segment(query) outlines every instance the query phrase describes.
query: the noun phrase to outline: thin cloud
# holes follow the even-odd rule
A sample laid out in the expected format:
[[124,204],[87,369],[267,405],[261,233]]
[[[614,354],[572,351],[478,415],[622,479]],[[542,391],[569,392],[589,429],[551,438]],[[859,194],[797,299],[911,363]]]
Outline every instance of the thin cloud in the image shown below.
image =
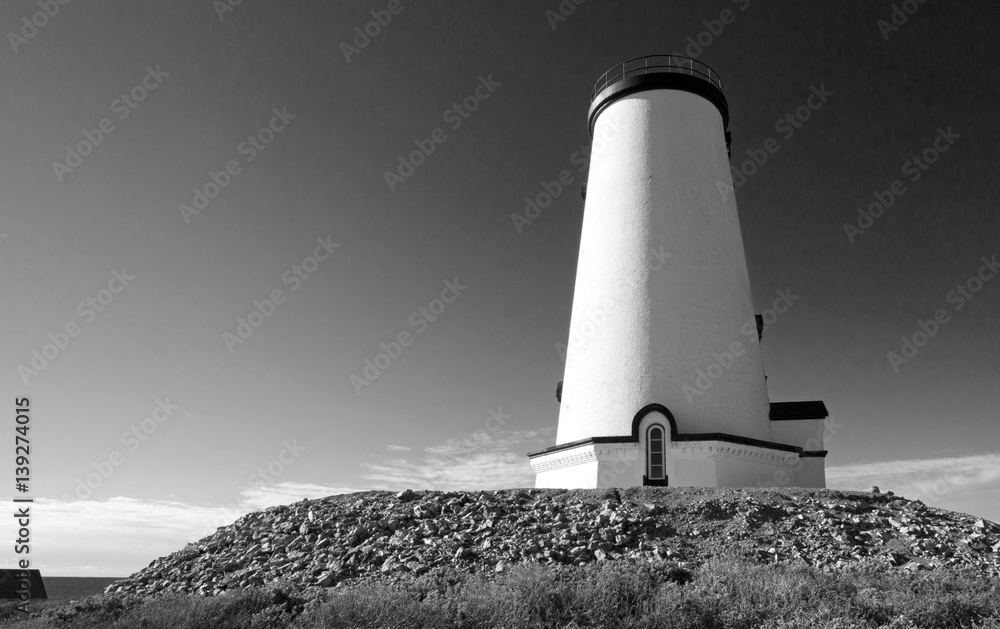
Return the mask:
[[[32,554],[35,560],[34,565],[51,575],[108,576],[125,576],[137,570],[153,559],[171,553],[204,536],[207,523],[226,513],[222,508],[191,505],[174,501],[138,500],[121,496],[104,500],[53,500],[38,498],[33,506]],[[85,567],[96,565],[102,568],[89,570]]]
[[[414,459],[395,457],[365,467],[361,480],[367,487],[355,487],[285,482],[242,487],[227,505],[199,506],[171,500],[159,501],[117,497],[106,500],[38,500],[35,508],[39,516],[36,533],[38,565],[49,574],[67,574],[99,576],[125,576],[141,568],[151,560],[171,553],[254,510],[311,499],[372,489],[491,489],[534,485],[535,476],[528,463],[525,452],[548,445],[553,429],[520,431],[505,431],[492,435],[483,430],[427,448]],[[387,450],[402,453],[412,450],[407,446],[392,445]]]
[[304,483],[285,482],[267,485],[256,485],[242,489],[240,494],[241,498],[240,503],[250,509],[263,509],[274,506],[296,502],[305,499],[311,499],[324,498],[332,495],[365,491],[365,489]]
[[460,438],[448,440],[441,444],[424,448],[419,459],[398,458],[380,463],[365,464],[361,478],[369,481],[373,489],[398,490],[402,489],[475,490],[533,486],[536,477],[528,462],[526,452],[543,446],[550,440],[552,429],[544,430],[506,431],[492,435],[483,430]]
[[889,490],[908,498],[934,501],[952,493],[994,489],[1000,481],[1000,453],[993,453],[929,459],[912,459],[889,461],[866,462],[828,468],[826,472],[828,488],[866,490],[874,484],[884,491]]
[[[295,483],[278,483],[242,488],[234,504],[203,506],[168,500],[142,500],[117,496],[106,500],[65,500],[38,498],[33,506],[32,552],[34,564],[49,575],[96,576],[127,576],[157,558],[174,552],[214,532],[217,527],[230,524],[243,515],[257,509],[309,499],[364,490],[350,487]],[[7,561],[2,567],[15,567]]]

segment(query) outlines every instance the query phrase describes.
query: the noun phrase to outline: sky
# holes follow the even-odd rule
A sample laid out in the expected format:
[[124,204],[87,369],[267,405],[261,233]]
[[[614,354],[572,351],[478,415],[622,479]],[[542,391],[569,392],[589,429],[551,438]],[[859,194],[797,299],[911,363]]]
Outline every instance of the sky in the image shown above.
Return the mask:
[[[49,575],[124,576],[257,508],[338,493],[371,489],[468,489],[533,486],[526,453],[554,444],[559,408],[554,393],[563,371],[582,218],[591,88],[604,70],[626,59],[656,53],[696,56],[723,77],[730,107],[737,200],[756,312],[764,312],[782,290],[799,298],[766,329],[762,346],[771,401],[824,400],[833,418],[826,472],[830,488],[867,489],[870,484],[940,507],[1000,520],[999,290],[989,266],[1000,254],[997,213],[997,6],[986,2],[940,2],[655,1],[272,2],[70,2],[40,16],[46,2],[13,0],[2,9],[0,152],[0,288],[5,299],[0,336],[0,393],[12,418],[20,398],[30,397],[30,473],[32,565]],[[568,184],[528,224],[515,218],[565,170]],[[0,566],[15,565],[14,521],[6,523]],[[15,494],[15,451],[9,446],[0,455],[10,489]]]

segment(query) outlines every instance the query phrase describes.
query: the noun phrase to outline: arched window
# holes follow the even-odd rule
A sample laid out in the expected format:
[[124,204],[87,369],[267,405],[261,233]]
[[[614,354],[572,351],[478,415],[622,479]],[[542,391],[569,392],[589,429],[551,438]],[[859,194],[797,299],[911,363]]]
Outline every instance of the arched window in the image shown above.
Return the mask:
[[647,478],[650,480],[661,480],[665,479],[665,445],[664,430],[661,425],[655,424],[648,429],[646,442],[647,458]]

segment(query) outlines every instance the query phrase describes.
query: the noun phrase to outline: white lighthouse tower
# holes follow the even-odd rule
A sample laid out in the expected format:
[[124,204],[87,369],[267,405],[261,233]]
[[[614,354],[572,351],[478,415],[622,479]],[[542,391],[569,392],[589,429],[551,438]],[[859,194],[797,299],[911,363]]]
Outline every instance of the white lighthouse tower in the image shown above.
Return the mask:
[[826,410],[822,402],[769,403],[760,349],[760,323],[754,312],[729,162],[728,105],[720,77],[704,63],[678,56],[653,56],[631,60],[608,71],[596,84],[588,117],[593,143],[567,354],[556,445],[528,455],[540,487],[590,488],[647,485],[743,486],[825,486],[823,435]]

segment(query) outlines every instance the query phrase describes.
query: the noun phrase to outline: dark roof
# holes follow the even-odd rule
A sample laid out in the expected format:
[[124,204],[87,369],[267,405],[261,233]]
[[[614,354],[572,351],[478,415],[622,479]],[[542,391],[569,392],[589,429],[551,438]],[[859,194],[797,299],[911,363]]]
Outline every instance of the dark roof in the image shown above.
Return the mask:
[[793,402],[775,402],[770,404],[770,409],[769,416],[771,421],[809,420],[810,419],[823,419],[829,416],[828,410],[822,401],[797,401]]

